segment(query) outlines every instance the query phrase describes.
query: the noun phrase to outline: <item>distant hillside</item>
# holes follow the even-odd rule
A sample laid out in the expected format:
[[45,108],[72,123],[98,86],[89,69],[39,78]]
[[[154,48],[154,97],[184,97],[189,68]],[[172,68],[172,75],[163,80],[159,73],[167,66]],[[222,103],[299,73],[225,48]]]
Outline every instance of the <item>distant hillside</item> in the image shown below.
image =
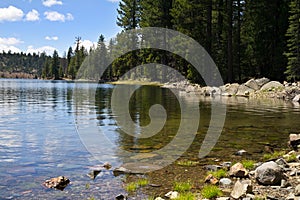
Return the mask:
[[0,77],[3,78],[36,78],[41,77],[43,67],[45,63],[47,58],[50,58],[44,53],[38,54],[32,53],[34,54],[16,53],[7,52],[4,52],[0,53]]

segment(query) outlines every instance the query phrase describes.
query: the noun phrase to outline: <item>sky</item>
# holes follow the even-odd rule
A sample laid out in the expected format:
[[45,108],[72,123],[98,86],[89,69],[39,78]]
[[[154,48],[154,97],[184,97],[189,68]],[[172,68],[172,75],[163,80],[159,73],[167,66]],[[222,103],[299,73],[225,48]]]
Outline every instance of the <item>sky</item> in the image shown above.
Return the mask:
[[75,37],[81,37],[81,44],[88,48],[97,42],[100,34],[104,34],[106,42],[122,30],[116,25],[117,13],[116,9],[118,8],[119,0],[0,0],[0,52],[4,51],[8,53],[9,49],[13,52],[38,53],[46,52],[48,55],[52,55],[54,50],[57,50],[62,57],[70,46],[75,47]]

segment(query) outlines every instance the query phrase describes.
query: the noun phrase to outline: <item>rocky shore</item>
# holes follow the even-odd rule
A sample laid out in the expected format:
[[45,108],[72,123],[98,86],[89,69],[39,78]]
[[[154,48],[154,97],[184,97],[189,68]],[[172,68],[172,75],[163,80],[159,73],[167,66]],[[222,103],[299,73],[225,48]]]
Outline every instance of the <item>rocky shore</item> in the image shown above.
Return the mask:
[[227,84],[219,87],[208,86],[202,87],[196,84],[190,84],[189,82],[185,81],[174,83],[166,83],[161,87],[167,88],[171,88],[180,90],[188,93],[193,92],[199,95],[215,97],[213,96],[228,96],[226,97],[237,96],[251,98],[260,98],[258,97],[274,98],[286,100],[290,100],[296,102],[300,102],[300,82],[290,83],[287,82],[281,83],[277,81],[271,81],[267,78],[261,78],[259,79],[251,79],[245,83],[241,84],[235,83],[231,84]]
[[[300,154],[297,150],[300,143],[300,134],[291,134],[289,144],[291,148],[296,150],[276,152],[272,152],[269,159],[263,162],[254,163],[246,162],[227,162],[211,165],[206,165],[204,168],[208,174],[204,181],[206,186],[211,185],[215,186],[215,190],[221,191],[219,193],[215,193],[215,196],[208,198],[203,197],[203,193],[194,193],[189,199],[197,199],[201,200],[205,199],[228,200],[242,199],[243,200],[261,200],[265,199],[274,200],[300,200]],[[175,190],[167,193],[162,197],[155,198],[155,200],[178,199],[186,199],[179,197],[185,193],[182,193]],[[247,154],[246,150],[241,150],[242,154]],[[213,191],[209,192],[213,195]]]

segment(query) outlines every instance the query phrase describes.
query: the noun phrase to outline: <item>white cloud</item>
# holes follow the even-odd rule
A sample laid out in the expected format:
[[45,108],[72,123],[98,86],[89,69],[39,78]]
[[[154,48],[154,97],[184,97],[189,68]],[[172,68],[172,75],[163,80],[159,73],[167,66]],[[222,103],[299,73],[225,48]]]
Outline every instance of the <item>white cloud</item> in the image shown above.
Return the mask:
[[53,37],[47,36],[46,35],[45,39],[50,41],[51,40],[57,41],[59,38],[56,36],[51,36]]
[[18,21],[22,20],[23,16],[24,16],[24,12],[20,9],[13,6],[10,6],[6,8],[0,8],[0,22],[5,21]]
[[26,17],[26,21],[38,21],[39,19],[39,12],[37,10],[33,9],[33,10],[27,13]]
[[9,52],[7,51],[16,52],[21,52],[21,50],[14,45],[17,45],[22,43],[24,42],[16,38],[11,37],[9,38],[1,38],[0,36],[0,49],[1,53],[2,51]]
[[[97,45],[97,43],[95,42],[93,42],[89,40],[84,40],[80,42],[80,47],[83,46],[89,51],[91,48],[95,48]],[[71,48],[75,49],[76,48],[76,44],[73,44],[75,45]]]
[[55,11],[50,11],[48,12],[44,12],[44,14],[47,20],[52,21],[58,21],[65,22],[66,20],[70,21],[74,19],[72,15],[73,14],[67,13],[66,17],[64,14],[59,13]]
[[31,53],[36,53],[36,54],[44,52],[48,55],[52,55],[54,51],[54,50],[58,50],[56,48],[49,46],[44,46],[37,48],[32,47],[34,46],[28,46],[26,51],[27,55],[29,53],[33,54]]
[[47,7],[50,7],[56,5],[63,5],[62,1],[54,0],[43,0],[43,5]]
[[1,38],[0,36],[0,44],[5,45],[16,45],[22,43],[24,42],[18,39],[13,37],[7,38]]

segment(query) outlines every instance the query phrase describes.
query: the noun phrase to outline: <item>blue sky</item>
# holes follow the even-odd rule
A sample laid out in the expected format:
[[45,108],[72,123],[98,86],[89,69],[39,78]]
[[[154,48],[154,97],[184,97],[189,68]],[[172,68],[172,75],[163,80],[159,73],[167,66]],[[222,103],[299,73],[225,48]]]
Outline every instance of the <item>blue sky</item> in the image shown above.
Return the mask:
[[119,0],[0,0],[0,52],[5,51],[32,53],[33,52],[40,53],[44,51],[51,55],[56,48],[61,56],[68,50],[69,46],[74,46],[75,37],[80,36],[82,39],[82,44],[88,48],[97,41],[101,33],[108,40],[122,30],[116,25],[117,11]]

